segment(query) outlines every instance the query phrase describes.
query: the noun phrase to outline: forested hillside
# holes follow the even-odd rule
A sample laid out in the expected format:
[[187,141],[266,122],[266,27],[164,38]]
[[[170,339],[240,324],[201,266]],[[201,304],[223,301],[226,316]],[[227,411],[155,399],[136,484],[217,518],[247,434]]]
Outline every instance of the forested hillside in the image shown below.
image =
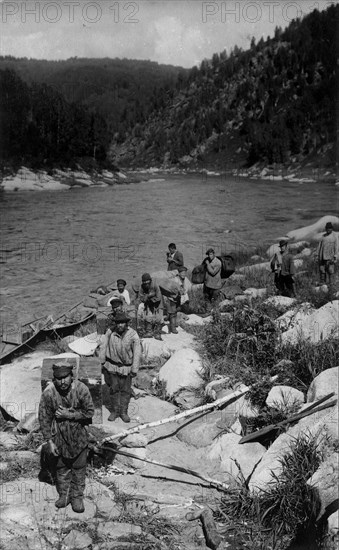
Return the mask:
[[[179,67],[160,65],[154,62],[121,59],[84,59],[72,58],[66,61],[52,61],[7,57],[0,57],[0,69],[1,87],[5,100],[2,104],[0,114],[6,133],[6,138],[1,150],[2,156],[9,158],[17,154],[34,158],[39,163],[42,157],[52,160],[63,158],[67,162],[76,152],[76,156],[93,156],[97,159],[102,159],[113,137],[118,141],[123,141],[127,133],[134,128],[136,124],[144,123],[150,112],[157,108],[159,97],[174,88],[178,77],[184,78],[188,71]],[[70,144],[69,148],[62,146],[68,139]],[[16,119],[21,120],[18,128]],[[7,70],[15,71],[15,76]],[[20,98],[21,94],[23,98],[22,104]]]
[[181,82],[173,98],[169,92],[166,98],[160,97],[158,108],[152,113],[144,124],[137,125],[123,144],[113,143],[111,149],[112,157],[120,163],[137,165],[169,165],[178,163],[182,165],[209,164],[226,168],[243,164],[251,165],[259,160],[268,163],[284,163],[328,151],[328,163],[334,162],[336,80],[335,79],[336,55],[334,45],[336,41],[336,23],[339,17],[339,6],[332,6],[322,12],[314,11],[302,20],[294,20],[285,31],[276,28],[274,37],[256,42],[252,39],[250,50],[244,51],[236,47],[229,53],[214,54],[212,60],[204,60],[199,67],[192,67],[187,82]]
[[30,87],[11,69],[0,70],[0,94],[1,98],[0,117],[1,136],[0,143],[0,156],[3,162],[9,162],[15,165],[28,162],[32,167],[57,164],[70,165],[79,157],[90,157],[102,162],[106,158],[106,152],[109,141],[109,135],[105,121],[100,115],[92,113],[86,108],[76,103],[68,103],[63,96],[54,89],[44,84],[33,83]]

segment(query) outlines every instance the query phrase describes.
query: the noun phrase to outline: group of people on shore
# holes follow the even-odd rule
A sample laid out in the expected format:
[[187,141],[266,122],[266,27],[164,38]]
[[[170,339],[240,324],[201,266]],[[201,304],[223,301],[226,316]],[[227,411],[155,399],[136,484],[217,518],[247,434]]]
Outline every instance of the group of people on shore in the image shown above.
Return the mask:
[[[71,505],[74,512],[79,513],[84,512],[84,495],[88,446],[88,433],[85,425],[90,423],[94,413],[94,407],[91,395],[87,386],[73,377],[73,367],[68,359],[62,359],[53,364],[53,381],[43,392],[39,406],[39,419],[41,430],[45,440],[43,451],[49,463],[54,462],[56,488],[59,496],[54,505],[59,509]],[[120,417],[125,423],[130,422],[128,409],[132,393],[132,380],[138,373],[141,357],[141,342],[138,332],[130,326],[131,317],[126,313],[131,301],[125,279],[118,279],[116,291],[109,299],[107,304],[111,306],[111,313],[108,317],[108,327],[103,337],[99,352],[99,357],[105,382],[109,388],[110,398],[110,413],[108,420],[112,422]],[[166,308],[169,324],[169,332],[177,334],[177,314],[179,310],[189,312],[189,283],[182,253],[177,251],[175,243],[170,243],[167,255],[167,271],[177,270],[177,274],[167,279],[162,288],[147,272],[142,275],[140,284],[132,286],[136,295],[135,302],[137,317],[143,320],[145,330],[144,336],[159,335],[163,320],[163,308]],[[220,261],[216,258],[213,250],[209,249],[206,254],[206,281],[204,287],[204,294],[209,301],[216,298],[218,289],[221,288]],[[101,287],[100,292],[105,295],[106,289]],[[156,326],[156,330],[150,330]]]
[[[294,256],[290,252],[288,248],[288,239],[282,239],[279,243],[279,251],[275,253],[271,261],[271,269],[275,276],[275,285],[280,295],[291,297],[295,297],[295,281],[294,277],[296,272],[294,260]],[[333,226],[331,222],[327,222],[325,228],[325,232],[320,240],[316,253],[319,268],[320,280],[320,284],[328,284],[331,288],[333,281],[333,277],[335,270],[335,265],[338,255],[338,242],[336,237],[333,233]]]
[[[88,436],[86,425],[91,422],[94,412],[93,402],[88,387],[73,377],[73,368],[67,359],[62,359],[53,365],[53,383],[46,388],[41,397],[39,408],[39,419],[42,433],[46,441],[45,450],[49,456],[54,457],[56,470],[56,486],[59,497],[55,503],[56,508],[63,508],[71,504],[73,511],[81,514],[84,510],[84,495],[88,446]],[[141,342],[138,332],[130,326],[131,317],[127,313],[126,307],[132,304],[125,280],[117,279],[117,291],[109,300],[112,310],[108,325],[99,351],[99,355],[105,382],[109,388],[110,396],[110,413],[108,420],[112,422],[120,417],[125,423],[130,422],[128,410],[132,392],[132,380],[138,373],[141,357]],[[161,328],[162,310],[165,304],[169,322],[169,332],[176,333],[176,317],[179,310],[189,312],[189,297],[183,256],[174,243],[170,243],[167,255],[167,271],[177,270],[177,274],[172,278],[168,278],[169,283],[166,288],[160,288],[148,272],[142,275],[140,284],[133,286],[136,296],[135,304],[137,313],[145,322],[146,336],[151,334],[150,328],[153,321]],[[275,275],[275,284],[279,293],[289,296],[295,296],[294,274],[295,268],[293,256],[288,249],[288,241],[284,239],[279,242],[279,250],[271,260],[271,268]],[[332,234],[333,228],[331,223],[326,223],[325,233],[319,243],[317,254],[321,281],[331,284],[338,252],[336,236]],[[213,249],[208,248],[204,262],[205,272],[203,291],[206,301],[213,301],[217,299],[222,285],[221,272],[221,261],[217,258]]]

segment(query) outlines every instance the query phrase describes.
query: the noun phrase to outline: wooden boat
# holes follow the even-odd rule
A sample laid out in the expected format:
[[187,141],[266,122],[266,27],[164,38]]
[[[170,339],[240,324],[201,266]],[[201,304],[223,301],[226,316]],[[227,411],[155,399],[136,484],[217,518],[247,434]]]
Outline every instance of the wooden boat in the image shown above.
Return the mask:
[[52,316],[46,316],[22,325],[15,323],[7,323],[2,326],[0,346],[0,364],[8,363],[17,355],[31,351],[38,342],[43,340],[47,337],[63,337],[71,334],[79,327],[95,317],[96,311],[81,306],[82,302],[79,302],[61,315],[61,316],[54,320]]
[[83,300],[73,306],[56,319],[55,320],[51,319],[42,329],[46,336],[53,337],[57,336],[59,337],[63,337],[73,333],[76,329],[85,324],[96,316],[96,310],[84,307],[83,304]]
[[1,329],[0,356],[0,365],[9,362],[17,353],[22,352],[20,353],[26,352],[32,349],[42,335],[42,330],[44,326],[51,321],[50,315],[32,321],[23,325],[15,323],[7,323],[2,325]]

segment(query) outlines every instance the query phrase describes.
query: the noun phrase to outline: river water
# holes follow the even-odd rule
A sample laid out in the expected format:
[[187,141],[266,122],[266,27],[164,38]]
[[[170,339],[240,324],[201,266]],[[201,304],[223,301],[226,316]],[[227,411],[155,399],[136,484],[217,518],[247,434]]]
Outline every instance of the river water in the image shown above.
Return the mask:
[[75,188],[70,190],[56,191],[3,193],[1,197],[1,314],[25,321],[49,313],[60,313],[84,297],[91,288],[115,281],[119,276],[130,282],[144,272],[165,269],[167,245],[173,241],[183,253],[186,266],[191,267],[201,262],[207,247],[214,246],[217,252],[231,252],[261,245],[268,246],[290,230],[310,224],[326,214],[337,214],[339,188],[331,184],[250,180],[221,176],[176,176],[172,175],[135,184],[106,187]]

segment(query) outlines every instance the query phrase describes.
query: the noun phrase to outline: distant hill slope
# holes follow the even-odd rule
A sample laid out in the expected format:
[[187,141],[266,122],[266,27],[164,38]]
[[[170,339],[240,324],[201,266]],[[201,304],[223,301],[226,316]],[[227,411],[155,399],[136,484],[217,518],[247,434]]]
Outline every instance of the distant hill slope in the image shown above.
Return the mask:
[[140,121],[127,135],[126,140],[114,139],[109,153],[117,164],[135,166],[156,165],[169,166],[175,164],[186,166],[210,165],[225,169],[245,164],[250,165],[259,161],[270,163],[284,163],[301,160],[313,155],[323,154],[330,165],[335,163],[334,147],[336,127],[335,116],[336,84],[335,78],[336,56],[336,22],[339,18],[339,6],[332,5],[325,11],[319,12],[315,10],[303,19],[293,21],[285,31],[276,27],[274,37],[257,43],[252,39],[250,50],[244,51],[236,47],[229,53],[214,54],[212,60],[204,60],[199,68],[193,67],[188,77],[177,84],[175,89],[159,96],[158,104],[145,121]]
[[14,70],[26,84],[30,85],[34,83],[47,85],[63,96],[68,103],[75,103],[87,108],[90,113],[97,114],[104,119],[111,136],[115,135],[115,139],[120,140],[124,139],[126,132],[130,131],[136,124],[145,121],[148,115],[157,105],[157,98],[166,90],[174,88],[178,77],[185,78],[189,71],[180,67],[176,67],[169,65],[160,65],[156,62],[124,59],[100,59],[74,58],[58,61],[53,61],[7,57],[0,57],[0,70],[9,69]]

